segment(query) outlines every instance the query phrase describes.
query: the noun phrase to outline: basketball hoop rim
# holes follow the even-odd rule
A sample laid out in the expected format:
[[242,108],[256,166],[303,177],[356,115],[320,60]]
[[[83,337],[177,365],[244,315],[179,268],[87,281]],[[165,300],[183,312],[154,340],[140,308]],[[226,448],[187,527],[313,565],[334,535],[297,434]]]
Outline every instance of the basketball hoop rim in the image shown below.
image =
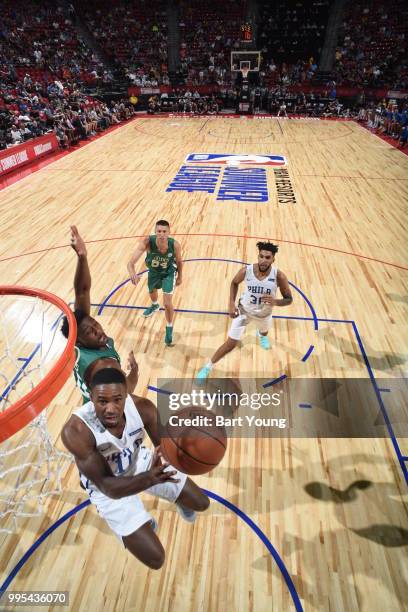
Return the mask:
[[55,397],[70,375],[73,369],[75,361],[75,353],[74,349],[76,340],[77,330],[76,320],[70,307],[59,297],[45,290],[28,287],[0,285],[0,295],[21,295],[40,298],[60,308],[67,317],[69,326],[69,334],[66,346],[57,361],[36,387],[0,414],[0,444],[8,439],[34,419],[50,402]]

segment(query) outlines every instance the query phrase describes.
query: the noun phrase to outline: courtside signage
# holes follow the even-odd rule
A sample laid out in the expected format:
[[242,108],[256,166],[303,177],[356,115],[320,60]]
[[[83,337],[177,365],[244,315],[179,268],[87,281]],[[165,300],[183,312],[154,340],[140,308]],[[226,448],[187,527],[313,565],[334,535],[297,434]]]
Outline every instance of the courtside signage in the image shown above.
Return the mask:
[[216,201],[233,201],[263,203],[269,200],[267,173],[267,167],[284,167],[287,163],[286,158],[280,155],[230,154],[192,153],[187,156],[184,163],[166,190],[168,192],[180,191],[195,192],[202,192],[216,195]]

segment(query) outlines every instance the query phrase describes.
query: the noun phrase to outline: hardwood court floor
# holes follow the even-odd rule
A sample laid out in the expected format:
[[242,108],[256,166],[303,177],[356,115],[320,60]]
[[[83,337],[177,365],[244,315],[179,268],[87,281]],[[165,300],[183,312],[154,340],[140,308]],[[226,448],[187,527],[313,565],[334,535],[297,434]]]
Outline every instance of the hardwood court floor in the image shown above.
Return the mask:
[[[274,331],[273,351],[262,352],[250,327],[241,346],[218,365],[213,375],[245,377],[369,377],[398,379],[407,372],[407,240],[408,158],[355,123],[303,120],[168,117],[136,120],[52,164],[0,193],[2,232],[0,256],[1,283],[43,287],[70,301],[73,296],[72,285],[76,259],[68,244],[70,224],[77,224],[87,243],[93,282],[92,299],[97,305],[126,278],[126,263],[138,237],[150,233],[158,217],[168,219],[184,251],[185,265],[183,285],[174,293],[175,307],[187,310],[175,316],[175,348],[163,348],[164,313],[143,321],[139,310],[121,307],[147,305],[146,277],[135,289],[127,283],[114,294],[99,320],[114,339],[124,362],[133,348],[140,366],[138,393],[156,399],[146,385],[155,385],[158,377],[193,377],[227,335],[228,317],[210,312],[226,312],[230,279],[239,267],[235,261],[255,262],[257,236],[273,239],[280,247],[276,262],[294,285],[294,305],[276,312]],[[305,611],[402,610],[408,598],[406,482],[390,439],[294,438],[290,440],[230,439],[226,459],[212,474],[197,479],[199,484],[236,505],[257,524],[279,553]],[[146,506],[159,521],[159,533],[168,557],[161,572],[148,571],[126,553],[92,508],[86,508],[61,525],[37,550],[10,585],[15,590],[70,590],[70,610],[187,611],[205,610],[284,611],[295,609],[292,597],[275,559],[250,527],[217,500],[191,528],[168,505],[146,498]],[[296,203],[279,204],[273,169],[267,168],[269,199],[266,203],[216,201],[217,193],[165,192],[189,153],[220,153],[286,155]],[[42,518],[21,520],[19,534],[0,537],[2,563],[0,579],[4,579],[35,539],[66,512],[84,500],[75,467],[68,464],[62,494],[51,499]],[[80,401],[71,379],[49,409],[50,429],[60,448],[60,427]],[[398,439],[401,455],[408,456],[407,440]],[[316,331],[313,310],[319,320]],[[311,345],[314,351],[304,360]]]

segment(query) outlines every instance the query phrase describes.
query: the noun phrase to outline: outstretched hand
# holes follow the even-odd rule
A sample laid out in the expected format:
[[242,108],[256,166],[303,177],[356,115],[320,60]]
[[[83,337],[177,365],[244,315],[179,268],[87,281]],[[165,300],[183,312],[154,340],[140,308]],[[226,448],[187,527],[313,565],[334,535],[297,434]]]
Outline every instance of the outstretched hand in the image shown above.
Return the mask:
[[229,317],[231,318],[235,318],[239,316],[239,311],[235,304],[236,303],[231,302],[229,306]]
[[157,447],[154,453],[151,466],[149,471],[151,478],[152,482],[152,486],[166,482],[172,482],[177,483],[181,480],[173,477],[178,473],[174,470],[165,470],[169,467],[169,463],[163,460],[163,457],[159,447]]
[[139,367],[135,359],[133,351],[130,351],[129,355],[128,356],[127,368],[129,371],[130,372],[138,372]]
[[71,232],[71,245],[73,249],[74,249],[78,256],[87,256],[87,251],[85,243],[83,239],[80,235],[76,226],[70,226]]
[[130,275],[130,279],[133,285],[135,286],[139,283],[140,279],[140,275],[137,273],[133,273],[135,274]]

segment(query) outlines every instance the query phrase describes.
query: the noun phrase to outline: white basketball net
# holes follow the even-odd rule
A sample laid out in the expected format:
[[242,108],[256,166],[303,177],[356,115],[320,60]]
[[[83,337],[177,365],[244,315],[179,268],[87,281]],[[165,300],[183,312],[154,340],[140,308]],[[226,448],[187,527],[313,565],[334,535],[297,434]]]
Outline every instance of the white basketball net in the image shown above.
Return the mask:
[[[65,348],[66,340],[59,331],[62,315],[61,310],[52,304],[39,298],[16,295],[0,295],[0,414],[34,388],[51,368]],[[48,496],[61,490],[61,473],[71,459],[69,455],[55,448],[48,430],[46,409],[37,418],[0,445],[0,532],[16,532],[18,518],[39,515]]]

